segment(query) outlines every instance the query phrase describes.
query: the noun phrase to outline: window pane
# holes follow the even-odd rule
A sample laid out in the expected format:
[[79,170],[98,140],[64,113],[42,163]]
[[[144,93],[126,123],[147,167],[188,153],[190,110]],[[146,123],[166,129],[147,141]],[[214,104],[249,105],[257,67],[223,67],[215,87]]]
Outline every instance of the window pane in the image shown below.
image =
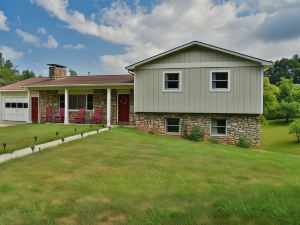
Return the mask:
[[77,96],[75,95],[69,95],[69,109],[78,109]]
[[167,132],[170,133],[179,133],[179,126],[167,126]]
[[221,126],[226,127],[226,120],[217,120],[217,126]]
[[179,87],[179,82],[177,81],[168,81],[166,87],[169,89],[178,89]]
[[17,108],[23,108],[23,103],[17,103]]
[[166,76],[165,79],[166,81],[177,80],[175,81],[179,80],[179,74],[177,73],[168,73],[164,76]]
[[92,94],[88,94],[87,97],[87,109],[89,110],[93,110],[93,95]]
[[28,108],[28,103],[24,103],[24,108]]
[[86,108],[86,95],[78,95],[78,108]]
[[216,81],[215,84],[215,88],[221,88],[224,89],[222,88],[227,89],[228,87],[228,82],[226,81]]
[[212,135],[217,135],[218,133],[218,129],[214,127],[212,127],[211,131]]
[[218,127],[217,130],[218,134],[226,134],[226,128],[224,127]]
[[213,72],[212,75],[212,80],[228,80],[228,72]]
[[12,107],[11,106],[11,103],[7,103],[9,102],[5,103],[5,107],[8,108]]
[[178,127],[179,123],[179,119],[167,119],[167,125],[177,125]]
[[60,101],[60,105],[59,106],[60,108],[64,108],[65,106],[64,107],[65,103],[65,96],[64,95],[60,95],[59,97]]
[[16,103],[11,103],[11,108],[16,108]]

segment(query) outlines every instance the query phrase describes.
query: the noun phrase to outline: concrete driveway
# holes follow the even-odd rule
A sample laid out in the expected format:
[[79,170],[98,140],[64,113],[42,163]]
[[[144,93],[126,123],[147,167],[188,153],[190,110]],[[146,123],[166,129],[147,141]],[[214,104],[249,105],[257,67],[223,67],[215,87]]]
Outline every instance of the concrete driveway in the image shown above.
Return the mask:
[[12,126],[21,124],[25,124],[27,122],[23,122],[11,121],[4,121],[0,120],[0,127]]

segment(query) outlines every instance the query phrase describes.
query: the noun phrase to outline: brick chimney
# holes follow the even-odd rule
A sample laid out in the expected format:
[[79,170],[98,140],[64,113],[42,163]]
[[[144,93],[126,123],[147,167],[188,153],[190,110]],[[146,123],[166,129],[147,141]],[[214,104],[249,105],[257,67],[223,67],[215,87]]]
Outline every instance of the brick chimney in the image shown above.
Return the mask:
[[49,67],[49,78],[53,80],[57,80],[62,79],[66,77],[67,77],[66,67],[61,65],[55,64],[47,64]]

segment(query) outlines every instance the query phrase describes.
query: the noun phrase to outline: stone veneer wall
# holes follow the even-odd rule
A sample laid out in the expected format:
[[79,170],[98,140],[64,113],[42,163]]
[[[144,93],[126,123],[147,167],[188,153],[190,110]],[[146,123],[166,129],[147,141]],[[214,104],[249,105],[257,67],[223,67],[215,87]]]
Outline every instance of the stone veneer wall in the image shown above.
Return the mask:
[[204,129],[204,139],[208,141],[211,137],[210,135],[211,123],[211,119],[227,119],[227,135],[225,136],[216,137],[221,143],[236,145],[239,141],[239,137],[242,133],[251,139],[253,148],[260,148],[260,120],[259,115],[230,114],[188,114],[158,113],[135,113],[135,124],[136,128],[143,131],[150,132],[161,135],[165,134],[165,118],[180,118],[181,130],[181,135],[186,135],[190,134],[191,130],[194,125],[198,125]]
[[49,68],[49,75],[50,79],[56,80],[65,78],[67,76],[66,69],[66,68],[51,66]]
[[39,110],[40,116],[45,115],[46,115],[46,107],[48,106],[52,106],[55,113],[55,115],[59,115],[59,111],[58,113],[56,113],[59,109],[59,96],[58,91],[52,90],[54,91],[39,91]]

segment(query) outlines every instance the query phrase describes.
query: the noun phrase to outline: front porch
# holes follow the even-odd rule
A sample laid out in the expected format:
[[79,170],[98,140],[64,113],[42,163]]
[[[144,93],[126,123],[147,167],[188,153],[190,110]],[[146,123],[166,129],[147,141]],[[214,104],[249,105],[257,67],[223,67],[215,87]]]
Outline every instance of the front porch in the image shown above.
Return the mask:
[[96,88],[92,89],[72,88],[58,88],[55,90],[33,90],[39,94],[34,97],[29,94],[34,92],[32,90],[28,90],[29,112],[28,122],[45,122],[41,119],[46,117],[47,111],[46,109],[50,107],[52,112],[51,118],[51,122],[58,122],[53,119],[59,117],[61,113],[61,109],[64,109],[62,122],[65,124],[79,122],[74,119],[78,116],[80,108],[85,110],[86,114],[82,123],[91,123],[91,119],[94,115],[96,109],[101,109],[101,123],[109,127],[112,125],[123,124],[133,125],[134,121],[133,96],[133,89],[128,88]]

